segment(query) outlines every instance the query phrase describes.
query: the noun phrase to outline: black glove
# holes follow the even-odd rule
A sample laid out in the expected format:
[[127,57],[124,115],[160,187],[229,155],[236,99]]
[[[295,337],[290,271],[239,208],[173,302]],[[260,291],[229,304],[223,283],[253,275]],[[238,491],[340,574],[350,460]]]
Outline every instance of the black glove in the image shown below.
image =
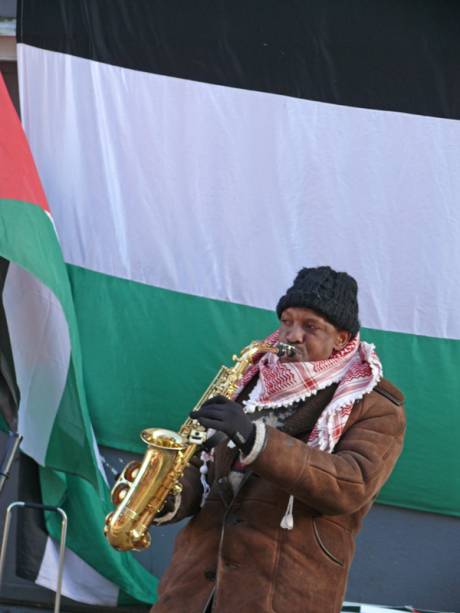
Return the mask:
[[189,415],[193,418],[198,420],[200,424],[207,428],[211,428],[224,433],[242,450],[245,455],[249,452],[253,444],[255,436],[255,426],[244,413],[243,406],[220,395],[207,400],[198,411],[194,411]]
[[173,511],[175,506],[175,498],[176,498],[173,494],[169,494],[166,498],[162,508],[158,511],[154,518],[155,519],[159,519],[163,517],[167,514]]

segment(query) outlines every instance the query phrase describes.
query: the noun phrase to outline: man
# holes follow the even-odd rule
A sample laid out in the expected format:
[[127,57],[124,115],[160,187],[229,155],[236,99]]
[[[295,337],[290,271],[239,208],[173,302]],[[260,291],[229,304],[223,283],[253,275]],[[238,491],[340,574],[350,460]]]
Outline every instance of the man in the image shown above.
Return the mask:
[[190,515],[194,516],[177,537],[172,562],[159,584],[159,602],[152,609],[153,613],[250,612],[339,613],[354,549],[354,541],[363,519],[401,452],[405,425],[401,393],[382,377],[381,364],[372,346],[360,341],[356,282],[350,275],[324,267],[302,269],[276,307],[282,325],[268,340],[286,342],[297,349],[293,357],[279,358],[269,352],[246,371],[236,401],[218,397],[208,400],[194,416],[206,427],[226,435],[203,465],[189,466],[184,476],[184,489],[174,511],[162,519],[176,521]]

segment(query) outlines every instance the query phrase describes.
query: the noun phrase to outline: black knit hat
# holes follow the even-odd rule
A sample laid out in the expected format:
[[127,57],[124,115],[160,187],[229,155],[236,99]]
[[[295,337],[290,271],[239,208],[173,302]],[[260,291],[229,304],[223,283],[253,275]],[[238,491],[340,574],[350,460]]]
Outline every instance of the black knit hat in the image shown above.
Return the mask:
[[278,303],[276,309],[279,318],[285,309],[291,307],[298,307],[309,308],[316,311],[322,315],[331,323],[339,329],[349,331],[354,337],[361,327],[358,316],[357,287],[356,280],[345,272],[337,272],[327,266],[312,268],[303,268],[298,273],[293,284],[281,298]]

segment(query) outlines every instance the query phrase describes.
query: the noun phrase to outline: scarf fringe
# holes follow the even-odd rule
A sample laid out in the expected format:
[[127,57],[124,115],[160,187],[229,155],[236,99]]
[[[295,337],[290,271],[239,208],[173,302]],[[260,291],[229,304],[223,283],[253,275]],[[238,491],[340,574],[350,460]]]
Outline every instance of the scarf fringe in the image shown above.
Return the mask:
[[209,453],[205,451],[201,451],[200,458],[202,463],[200,467],[200,481],[202,485],[203,489],[201,502],[199,506],[203,507],[206,501],[211,489],[206,477],[209,471],[207,463],[214,460],[213,453]]
[[292,530],[294,526],[293,514],[293,510],[294,496],[290,495],[288,503],[285,514],[281,520],[280,527],[286,530]]

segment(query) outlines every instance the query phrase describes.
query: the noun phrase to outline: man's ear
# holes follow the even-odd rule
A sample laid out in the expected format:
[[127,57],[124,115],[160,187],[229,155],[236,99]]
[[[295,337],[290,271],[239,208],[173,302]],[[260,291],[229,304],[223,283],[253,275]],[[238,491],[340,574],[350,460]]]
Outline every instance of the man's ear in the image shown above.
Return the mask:
[[342,330],[338,330],[336,336],[334,347],[335,350],[338,351],[342,350],[348,343],[351,339],[352,335],[349,331]]

